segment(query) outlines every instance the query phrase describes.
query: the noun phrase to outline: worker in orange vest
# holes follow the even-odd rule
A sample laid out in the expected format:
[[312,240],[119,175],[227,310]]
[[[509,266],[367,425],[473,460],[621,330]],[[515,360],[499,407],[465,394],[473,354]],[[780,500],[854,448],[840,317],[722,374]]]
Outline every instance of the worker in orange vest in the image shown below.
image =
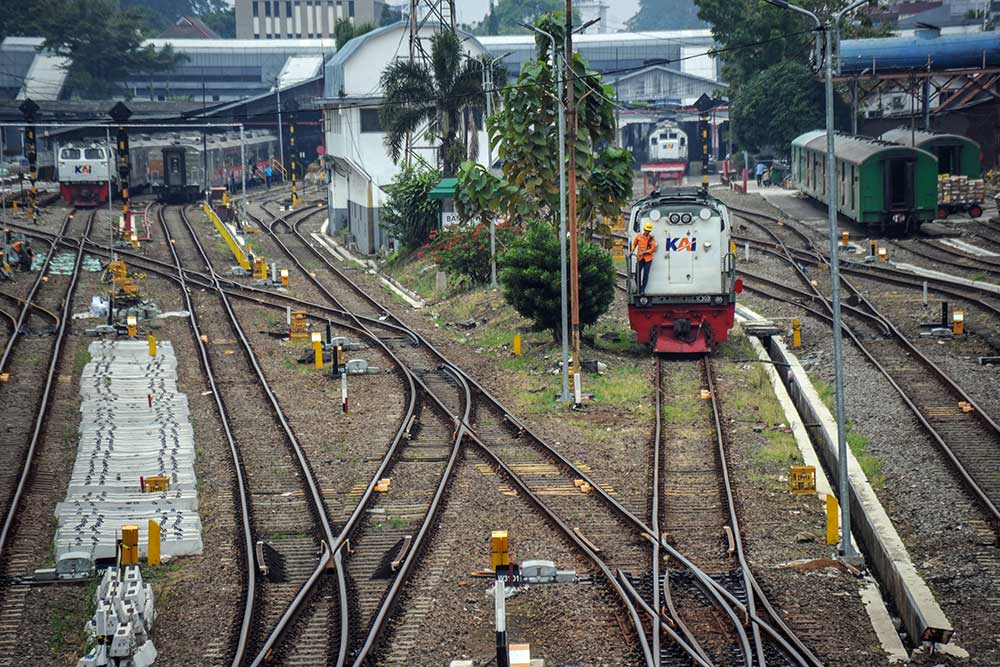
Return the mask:
[[657,245],[652,233],[653,226],[652,222],[648,221],[643,224],[643,232],[634,238],[631,248],[632,252],[636,257],[636,282],[639,294],[644,294],[648,281],[651,265]]
[[34,254],[29,241],[18,240],[11,245],[13,253],[17,256],[20,270],[24,272],[30,272],[34,258]]

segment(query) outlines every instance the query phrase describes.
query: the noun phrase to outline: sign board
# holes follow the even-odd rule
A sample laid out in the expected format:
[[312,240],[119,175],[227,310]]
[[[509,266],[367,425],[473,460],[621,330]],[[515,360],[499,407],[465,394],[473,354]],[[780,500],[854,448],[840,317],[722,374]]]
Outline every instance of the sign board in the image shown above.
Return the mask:
[[441,214],[441,224],[442,228],[445,228],[460,222],[459,214],[455,211],[443,211]]
[[789,480],[790,492],[794,494],[810,494],[816,492],[816,471],[814,466],[790,466],[789,473]]

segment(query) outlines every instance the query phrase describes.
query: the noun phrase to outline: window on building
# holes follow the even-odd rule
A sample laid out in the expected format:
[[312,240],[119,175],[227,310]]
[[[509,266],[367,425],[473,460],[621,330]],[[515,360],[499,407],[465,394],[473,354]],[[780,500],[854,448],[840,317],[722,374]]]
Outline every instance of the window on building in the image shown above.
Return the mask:
[[348,5],[348,13],[349,17],[354,17],[355,15],[355,4],[354,0],[349,0]]
[[255,2],[252,3],[252,13],[253,17],[259,17],[259,3],[255,1]]
[[270,2],[265,1],[264,6],[265,11],[265,15],[266,17],[270,17],[272,16],[271,11],[271,6]]
[[281,16],[280,11],[280,0],[274,0],[273,3],[273,14],[276,18]]
[[292,3],[290,0],[286,0],[285,6],[286,8],[286,16],[287,18],[291,18],[293,14],[292,9]]
[[380,122],[378,109],[370,108],[365,108],[360,110],[361,128],[361,133],[372,133],[383,132],[382,127]]

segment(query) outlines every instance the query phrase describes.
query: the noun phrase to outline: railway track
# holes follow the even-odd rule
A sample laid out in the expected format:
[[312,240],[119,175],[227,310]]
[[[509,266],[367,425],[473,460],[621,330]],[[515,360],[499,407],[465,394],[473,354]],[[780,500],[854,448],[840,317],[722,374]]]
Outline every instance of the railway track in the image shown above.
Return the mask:
[[[16,664],[16,648],[20,637],[22,617],[29,602],[28,586],[18,581],[18,577],[28,575],[37,559],[39,545],[49,543],[53,538],[42,521],[24,523],[26,502],[30,494],[33,505],[53,506],[60,489],[49,475],[36,471],[36,461],[49,424],[58,374],[71,325],[72,304],[85,252],[84,238],[88,235],[94,220],[94,214],[89,214],[83,232],[73,244],[76,250],[72,272],[64,281],[46,282],[46,290],[62,294],[56,330],[52,338],[35,338],[18,345],[17,359],[6,368],[12,375],[11,381],[3,383],[3,413],[5,417],[3,459],[4,474],[0,478],[3,503],[3,523],[0,529],[0,567],[3,583],[0,587],[0,647],[7,649],[0,660],[0,664]],[[52,245],[49,255],[29,296],[24,301],[20,316],[9,340],[5,359],[21,336],[19,327],[30,309],[55,248],[60,246],[71,219],[68,215]],[[48,344],[49,350],[41,350],[43,342]],[[24,343],[34,346],[30,350]]]
[[[844,287],[857,306],[888,327],[890,335],[884,338],[880,332],[873,332],[863,340],[857,325],[870,326],[871,318],[860,319],[847,329],[848,335],[857,347],[891,384],[953,467],[959,478],[990,516],[996,530],[1000,528],[1000,425],[953,379],[904,335],[845,275],[842,279]],[[748,219],[773,239],[773,245],[767,250],[788,263],[807,287],[819,297],[827,312],[833,312],[826,296],[803,271],[800,262],[808,262],[816,266],[826,265],[821,252],[792,252],[771,226]],[[913,279],[895,275],[882,277],[890,281],[908,283]],[[842,271],[848,275],[857,275],[856,270],[842,266]],[[988,302],[976,300],[985,309],[992,307]],[[934,286],[937,291],[953,289]],[[758,243],[755,239],[741,239]],[[865,271],[864,276],[875,277]]]
[[[246,574],[244,606],[235,635],[234,666],[259,649],[263,637],[274,627],[307,582],[319,576],[330,564],[331,556],[328,547],[335,535],[323,503],[322,495],[299,443],[261,368],[252,345],[215,273],[208,274],[215,289],[206,293],[184,291],[192,310],[192,327],[234,458],[240,479],[241,549],[253,567]],[[172,226],[164,215],[160,219],[165,238],[173,251],[177,272],[182,275],[185,264],[212,266],[206,251],[182,208],[178,219]],[[178,226],[190,239],[192,244],[176,243]],[[262,443],[285,443],[285,447],[261,447]]]
[[[651,530],[626,507],[581,470],[561,456],[521,424],[479,385],[456,369],[456,379],[469,388],[474,406],[467,436],[469,441],[516,486],[530,499],[594,562],[618,594],[626,593],[629,585],[623,575],[627,572],[648,572],[651,563],[642,546],[651,536],[657,542]],[[348,310],[395,321],[396,325],[403,326],[395,317],[345,276],[326,258],[308,243],[299,229],[304,219],[287,226],[314,257],[325,263],[332,274],[337,274],[348,289],[337,293],[340,305]],[[598,492],[580,497],[572,493],[576,478],[587,480]],[[634,623],[638,621],[636,604],[634,600],[625,606]],[[641,647],[648,665],[653,663],[652,653],[645,641]],[[446,359],[423,340],[424,345],[436,358],[448,364]],[[283,223],[274,222],[268,228],[273,233],[276,226]],[[555,482],[553,475],[561,475],[562,479]],[[713,597],[725,597],[725,593],[717,593]],[[631,532],[632,540],[625,538]],[[701,572],[692,565],[692,571]]]

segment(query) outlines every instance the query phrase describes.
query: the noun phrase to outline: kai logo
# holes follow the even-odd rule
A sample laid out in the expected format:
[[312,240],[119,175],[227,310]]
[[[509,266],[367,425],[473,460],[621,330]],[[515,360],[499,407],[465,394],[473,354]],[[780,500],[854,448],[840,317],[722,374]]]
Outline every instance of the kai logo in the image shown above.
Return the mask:
[[666,251],[669,252],[673,251],[680,252],[686,251],[691,252],[696,251],[697,238],[679,237],[676,238],[668,238],[666,242]]
[[91,174],[91,165],[79,165],[74,167],[74,174]]

